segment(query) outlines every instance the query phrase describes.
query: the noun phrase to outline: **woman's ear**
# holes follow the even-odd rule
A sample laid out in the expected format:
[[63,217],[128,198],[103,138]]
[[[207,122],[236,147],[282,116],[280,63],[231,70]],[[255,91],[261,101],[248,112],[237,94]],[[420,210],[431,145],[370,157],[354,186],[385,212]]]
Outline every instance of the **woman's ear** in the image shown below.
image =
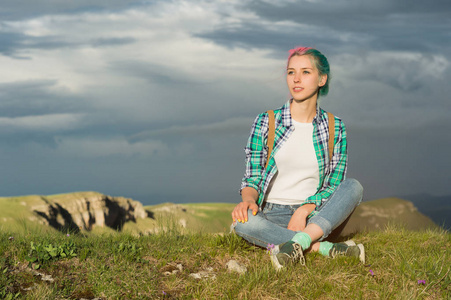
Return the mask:
[[321,87],[325,85],[327,81],[327,74],[323,74],[325,75],[321,75],[320,78],[319,87]]

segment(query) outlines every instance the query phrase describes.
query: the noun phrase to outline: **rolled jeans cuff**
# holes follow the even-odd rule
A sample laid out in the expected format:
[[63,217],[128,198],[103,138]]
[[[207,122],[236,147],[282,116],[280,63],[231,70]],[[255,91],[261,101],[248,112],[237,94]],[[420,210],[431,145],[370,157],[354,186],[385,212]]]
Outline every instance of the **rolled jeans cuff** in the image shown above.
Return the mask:
[[338,187],[331,196],[329,200],[320,207],[317,214],[308,220],[307,224],[316,224],[323,230],[323,236],[318,240],[320,241],[324,240],[332,231],[345,221],[348,216],[350,216],[353,211],[362,200],[363,196],[363,188],[357,180],[353,179],[345,179]]
[[323,232],[323,236],[318,240],[320,241],[324,240],[333,230],[333,224],[332,224],[326,219],[320,216],[315,216],[311,218],[308,223],[310,224],[310,223],[318,225],[322,230]]

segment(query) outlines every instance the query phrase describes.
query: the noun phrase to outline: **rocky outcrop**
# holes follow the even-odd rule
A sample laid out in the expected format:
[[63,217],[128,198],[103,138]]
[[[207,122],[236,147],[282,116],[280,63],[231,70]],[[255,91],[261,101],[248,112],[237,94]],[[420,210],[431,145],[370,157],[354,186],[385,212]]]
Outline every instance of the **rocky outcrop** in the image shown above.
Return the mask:
[[123,197],[115,197],[93,192],[86,192],[84,193],[76,193],[53,196],[50,198],[42,197],[42,204],[35,204],[32,209],[40,218],[41,223],[47,224],[59,230],[66,229],[78,231],[81,230],[91,230],[95,227],[103,227],[107,226],[116,230],[121,230],[124,223],[146,218],[148,214],[144,209],[142,203]]

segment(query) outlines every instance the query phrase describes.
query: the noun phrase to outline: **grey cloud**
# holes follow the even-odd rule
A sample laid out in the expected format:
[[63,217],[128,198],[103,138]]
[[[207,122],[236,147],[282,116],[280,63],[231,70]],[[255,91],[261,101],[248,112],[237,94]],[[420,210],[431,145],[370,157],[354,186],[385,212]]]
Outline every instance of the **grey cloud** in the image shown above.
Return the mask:
[[[56,147],[55,136],[64,133],[69,135],[75,134],[95,128],[96,119],[91,117],[94,110],[90,103],[84,98],[78,95],[71,94],[66,91],[57,93],[55,88],[57,84],[57,80],[37,80],[35,81],[26,81],[0,84],[0,122],[2,125],[0,129],[1,144],[1,148],[8,147],[16,147],[30,143],[34,143],[48,147]],[[34,122],[37,126],[29,126]],[[39,122],[45,122],[39,126]]]
[[96,47],[113,46],[117,46],[129,44],[133,43],[137,40],[136,39],[128,37],[123,37],[121,38],[101,38],[94,40],[89,44],[91,44]]
[[8,128],[2,128],[2,131],[0,131],[0,136],[1,140],[0,143],[0,147],[3,152],[7,150],[11,150],[11,156],[19,156],[13,151],[22,147],[26,148],[26,146],[30,144],[35,145],[41,145],[47,148],[53,149],[57,147],[57,144],[55,140],[54,134],[49,135],[48,133],[16,131],[18,130],[8,132]]
[[315,1],[299,1],[296,3],[285,3],[285,5],[277,5],[260,1],[254,0],[243,3],[244,8],[272,21],[291,20],[298,22],[313,24],[318,24],[332,22],[341,28],[345,27],[349,28],[359,24],[355,29],[373,27],[378,24],[385,25],[383,21],[395,21],[397,16],[402,17],[414,17],[420,21],[433,21],[437,22],[436,17],[439,16],[443,18],[447,17],[451,11],[451,3],[446,0],[436,0],[433,4],[419,0],[399,0],[395,1],[387,0],[376,1],[344,0],[329,1],[325,0]]
[[364,55],[347,55],[341,56],[339,63],[343,69],[345,69],[351,79],[358,80],[366,80],[377,81],[391,86],[404,91],[417,91],[423,89],[427,92],[431,92],[430,87],[436,85],[433,83],[440,82],[444,83],[443,75],[450,71],[451,62],[443,56],[439,55],[433,55],[426,53],[415,52],[405,53],[401,52],[393,53],[384,53],[372,52]]
[[132,7],[139,7],[143,5],[150,5],[159,2],[158,0],[151,1],[131,0],[86,0],[68,1],[46,0],[41,1],[25,0],[3,0],[0,9],[0,19],[4,21],[19,20],[37,17],[44,15],[59,14],[75,14],[89,12],[97,12],[120,11]]
[[48,36],[38,37],[31,36],[21,33],[0,31],[0,53],[4,54],[4,55],[19,59],[28,59],[27,55],[19,54],[21,50],[32,49],[42,49],[47,50],[65,48],[76,48],[88,46],[98,47],[117,46],[125,45],[133,43],[136,41],[134,38],[128,37],[98,38],[98,39],[82,41],[71,41],[69,37]]
[[218,44],[228,48],[234,48],[236,47],[248,49],[271,49],[276,50],[276,57],[282,54],[285,56],[287,50],[296,46],[300,43],[307,45],[314,45],[318,48],[322,48],[327,45],[330,47],[340,42],[340,38],[336,36],[326,35],[320,34],[320,28],[307,30],[300,29],[295,26],[291,27],[277,28],[277,25],[270,29],[264,27],[259,24],[252,23],[244,21],[239,28],[221,28],[208,32],[196,34],[197,37],[208,39],[213,41]]
[[21,48],[26,49],[43,49],[47,50],[51,49],[68,48],[79,48],[88,46],[99,47],[117,46],[126,45],[134,43],[136,39],[129,37],[100,38],[91,40],[72,42],[74,41],[68,41],[71,37],[57,37],[47,36],[40,38],[28,38],[27,43],[22,43]]
[[214,123],[202,125],[173,126],[168,128],[160,129],[150,130],[133,135],[129,139],[130,142],[136,142],[148,139],[157,138],[164,138],[178,136],[190,137],[195,136],[202,136],[204,137],[208,135],[218,136],[219,134],[222,138],[228,134],[234,134],[237,132],[246,132],[250,126],[250,120],[247,118],[236,118]]
[[[233,28],[219,27],[198,35],[203,38],[210,39],[223,46],[235,46],[247,48],[258,47],[264,47],[280,49],[289,49],[299,44],[310,45],[320,49],[327,49],[337,53],[346,49],[347,45],[352,45],[352,49],[367,48],[382,50],[412,50],[428,52],[439,52],[447,55],[451,48],[451,21],[449,17],[451,13],[451,2],[447,1],[432,4],[422,1],[368,1],[364,3],[358,0],[348,1],[300,1],[296,3],[275,4],[259,1],[249,1],[242,4],[244,10],[254,13],[264,21],[269,21],[271,28],[265,28],[260,21],[243,21],[240,26]],[[279,21],[290,21],[294,23],[291,27],[280,27]],[[304,31],[300,24],[312,27]]]
[[209,83],[204,80],[201,80],[188,74],[183,74],[185,73],[178,68],[175,72],[174,68],[170,68],[162,64],[144,62],[136,60],[124,60],[120,61],[117,61],[110,63],[110,69],[127,75],[142,79],[155,84],[160,84],[168,88],[174,89],[174,85],[197,84],[204,84]]
[[0,83],[0,96],[2,100],[0,103],[0,117],[7,117],[11,118],[18,117],[43,115],[47,114],[78,113],[89,111],[89,107],[86,101],[79,97],[65,92],[63,96],[50,90],[57,85],[57,80],[39,80],[37,81],[26,81],[10,83]]
[[[400,53],[394,53],[395,61],[391,55],[387,59],[383,59],[376,52],[367,57],[363,58],[356,55],[349,56],[350,60],[346,60],[341,56],[332,58],[332,65],[339,69],[332,80],[330,95],[324,98],[322,104],[326,109],[334,112],[345,120],[346,124],[357,127],[370,133],[381,128],[391,129],[394,133],[398,127],[408,131],[414,127],[425,126],[433,133],[438,120],[449,119],[446,112],[451,109],[451,103],[449,99],[449,87],[446,80],[451,74],[450,66],[441,73],[430,63],[431,55],[414,54],[424,61],[405,59]],[[449,122],[442,122],[441,127],[451,129],[451,118]],[[404,134],[398,132],[400,139]],[[424,67],[430,64],[429,68]]]
[[80,45],[74,42],[65,41],[65,40],[59,37],[52,36],[38,37],[30,36],[22,33],[10,32],[4,30],[0,32],[0,53],[14,58],[23,59],[28,59],[29,57],[19,54],[20,50],[31,49],[52,49],[68,47],[79,47]]
[[27,39],[27,36],[21,33],[4,32],[0,31],[0,53],[7,56],[11,56],[17,58],[26,58],[15,54],[17,50],[23,46],[23,41]]

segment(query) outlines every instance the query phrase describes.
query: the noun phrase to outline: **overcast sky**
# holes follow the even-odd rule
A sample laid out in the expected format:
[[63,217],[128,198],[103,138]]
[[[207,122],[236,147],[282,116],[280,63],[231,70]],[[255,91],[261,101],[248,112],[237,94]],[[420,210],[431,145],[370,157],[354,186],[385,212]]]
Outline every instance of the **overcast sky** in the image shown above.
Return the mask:
[[0,11],[0,196],[41,195],[91,190],[115,196],[131,197],[146,204],[165,202],[240,202],[238,191],[244,170],[244,149],[253,119],[261,112],[282,106],[289,98],[284,75],[287,51],[296,46],[316,47],[327,56],[331,65],[332,79],[329,95],[321,99],[320,105],[343,119],[348,127],[349,156],[348,175],[361,181],[365,189],[365,199],[424,193],[435,195],[450,195],[451,137],[451,2],[447,0],[333,0],[278,0],[256,1],[244,0],[194,1],[54,0],[2,0]]

